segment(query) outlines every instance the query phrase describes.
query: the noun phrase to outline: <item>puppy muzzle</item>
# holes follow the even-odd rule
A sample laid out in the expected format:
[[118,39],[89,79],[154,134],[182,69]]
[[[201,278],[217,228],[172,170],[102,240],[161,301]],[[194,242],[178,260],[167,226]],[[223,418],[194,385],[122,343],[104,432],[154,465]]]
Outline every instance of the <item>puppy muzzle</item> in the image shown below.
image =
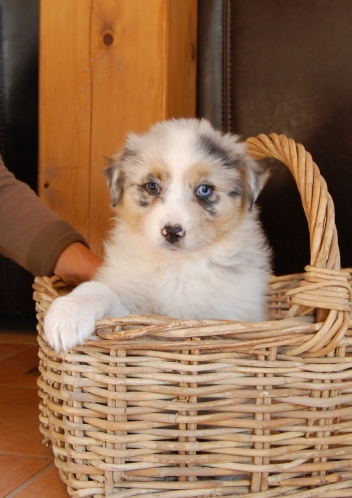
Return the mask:
[[178,224],[174,225],[168,224],[164,226],[164,227],[161,231],[161,233],[165,240],[171,244],[175,244],[176,243],[181,239],[185,237],[185,231],[182,227],[182,226]]

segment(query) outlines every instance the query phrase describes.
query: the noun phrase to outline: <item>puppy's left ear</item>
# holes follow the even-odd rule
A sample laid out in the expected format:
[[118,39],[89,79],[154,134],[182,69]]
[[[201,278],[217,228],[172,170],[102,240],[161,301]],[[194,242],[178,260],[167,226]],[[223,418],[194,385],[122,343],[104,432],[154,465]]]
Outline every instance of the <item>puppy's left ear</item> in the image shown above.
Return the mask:
[[112,201],[112,206],[116,207],[122,194],[123,190],[123,184],[122,161],[122,153],[118,153],[112,158],[105,158],[106,164],[106,168],[104,172],[107,179],[111,197]]
[[246,192],[246,196],[248,204],[248,210],[251,211],[256,200],[258,196],[265,184],[267,180],[270,175],[270,170],[262,166],[262,165],[255,161],[246,154],[243,161],[243,164],[245,167],[247,178]]

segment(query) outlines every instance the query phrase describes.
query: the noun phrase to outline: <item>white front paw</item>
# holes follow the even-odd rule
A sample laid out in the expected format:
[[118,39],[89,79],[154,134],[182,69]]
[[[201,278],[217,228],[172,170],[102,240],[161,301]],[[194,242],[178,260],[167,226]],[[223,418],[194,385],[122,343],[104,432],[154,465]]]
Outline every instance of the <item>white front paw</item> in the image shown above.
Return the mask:
[[68,351],[77,345],[81,345],[94,333],[95,327],[95,312],[87,306],[87,302],[82,298],[68,295],[63,297],[55,299],[51,305],[44,320],[44,331],[46,340],[57,353],[61,350]]
[[81,345],[95,332],[95,321],[100,319],[107,314],[114,316],[121,316],[128,315],[129,311],[121,302],[119,298],[109,287],[102,283],[92,281],[84,283],[79,286],[66,296],[55,299],[52,303],[48,311],[44,320],[44,330],[45,338],[55,351],[59,352],[61,349],[67,351],[77,345]]

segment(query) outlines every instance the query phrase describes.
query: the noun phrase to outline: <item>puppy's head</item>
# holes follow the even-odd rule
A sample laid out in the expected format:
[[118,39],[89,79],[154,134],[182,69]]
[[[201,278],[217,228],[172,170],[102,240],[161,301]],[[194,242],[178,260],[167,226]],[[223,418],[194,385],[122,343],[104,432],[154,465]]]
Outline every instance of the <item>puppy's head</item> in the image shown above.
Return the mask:
[[208,120],[180,119],[157,123],[146,133],[142,135],[130,134],[122,151],[112,159],[106,171],[113,203],[116,208],[119,222],[126,224],[135,232],[141,235],[156,248],[169,251],[195,251],[206,246],[223,237],[229,232],[235,230],[246,214],[252,210],[253,204],[266,180],[267,175],[247,154],[245,144],[239,142],[237,137],[229,134],[223,134],[213,129]]

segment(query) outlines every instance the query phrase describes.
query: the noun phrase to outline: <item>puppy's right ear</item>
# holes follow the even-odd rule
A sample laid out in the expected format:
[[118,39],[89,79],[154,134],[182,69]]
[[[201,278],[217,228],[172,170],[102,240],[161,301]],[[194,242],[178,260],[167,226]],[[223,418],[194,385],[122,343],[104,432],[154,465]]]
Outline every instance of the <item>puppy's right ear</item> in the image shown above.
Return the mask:
[[118,153],[112,158],[105,158],[107,167],[104,172],[107,179],[111,197],[112,201],[112,206],[116,207],[122,194],[123,190],[123,183],[122,160],[122,153]]

